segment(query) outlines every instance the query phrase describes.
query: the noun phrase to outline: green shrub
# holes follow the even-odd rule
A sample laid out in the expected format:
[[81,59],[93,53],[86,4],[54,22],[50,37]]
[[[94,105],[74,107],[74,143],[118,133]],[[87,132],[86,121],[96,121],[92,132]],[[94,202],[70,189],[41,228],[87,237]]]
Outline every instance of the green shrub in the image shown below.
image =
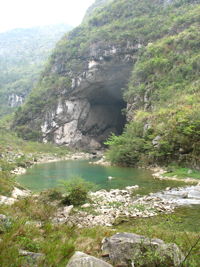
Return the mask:
[[43,202],[50,201],[54,201],[56,200],[61,201],[63,199],[63,195],[60,189],[58,188],[52,188],[54,189],[49,189],[44,191],[40,193],[40,198]]
[[64,186],[65,190],[67,194],[63,201],[64,204],[73,205],[77,206],[82,204],[85,203],[88,197],[88,192],[94,187],[92,183],[88,182],[83,179],[79,177],[75,177],[70,180],[66,182],[67,181],[63,181],[62,183]]

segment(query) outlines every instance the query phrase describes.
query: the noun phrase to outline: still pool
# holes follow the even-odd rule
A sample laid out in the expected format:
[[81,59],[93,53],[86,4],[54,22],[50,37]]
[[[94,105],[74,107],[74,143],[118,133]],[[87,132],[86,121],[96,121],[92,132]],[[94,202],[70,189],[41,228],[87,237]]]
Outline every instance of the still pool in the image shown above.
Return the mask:
[[[117,188],[121,189],[131,185],[139,185],[140,187],[139,193],[145,194],[158,191],[164,189],[169,186],[180,186],[180,182],[168,181],[165,180],[161,181],[152,177],[151,171],[142,169],[134,168],[129,168],[109,166],[110,167],[101,166],[97,165],[89,164],[89,161],[83,160],[69,160],[67,161],[63,161],[43,164],[39,164],[35,165],[27,170],[26,174],[18,176],[17,180],[21,185],[33,191],[41,191],[46,189],[58,187],[61,183],[62,180],[67,180],[71,179],[76,176],[79,176],[88,181],[96,184],[98,189],[113,189]],[[111,181],[107,178],[112,175],[113,179]]]

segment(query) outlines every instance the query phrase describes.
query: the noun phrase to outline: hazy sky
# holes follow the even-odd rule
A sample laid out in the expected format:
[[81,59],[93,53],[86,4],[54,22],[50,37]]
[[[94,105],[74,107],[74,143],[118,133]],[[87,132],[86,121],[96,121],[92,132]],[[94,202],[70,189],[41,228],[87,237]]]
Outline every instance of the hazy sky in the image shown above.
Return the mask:
[[42,25],[61,23],[63,22],[71,25],[76,26],[80,23],[83,17],[86,10],[95,0],[2,0],[0,10],[0,32],[1,32],[15,28],[24,28]]

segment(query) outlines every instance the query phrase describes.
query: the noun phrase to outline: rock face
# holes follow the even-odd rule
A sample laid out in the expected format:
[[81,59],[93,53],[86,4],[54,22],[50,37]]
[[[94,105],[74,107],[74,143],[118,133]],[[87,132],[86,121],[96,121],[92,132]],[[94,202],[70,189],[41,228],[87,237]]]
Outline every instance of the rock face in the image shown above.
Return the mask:
[[70,260],[67,266],[68,267],[111,267],[113,266],[99,259],[94,257],[81,252],[76,252]]
[[102,250],[104,257],[108,257],[112,263],[116,266],[134,266],[134,264],[141,264],[138,266],[179,266],[184,259],[183,255],[179,248],[174,244],[167,244],[163,241],[159,239],[150,239],[143,236],[130,233],[119,233],[109,238],[105,238],[103,241]]
[[0,196],[0,205],[11,205],[15,203],[16,201],[16,199],[14,198],[12,198],[4,196]]
[[38,261],[39,261],[43,258],[44,258],[45,255],[42,253],[36,253],[23,250],[21,250],[20,248],[19,253],[20,256],[25,258],[27,262],[28,266],[30,263],[30,266],[39,266],[37,265]]
[[9,94],[8,105],[11,107],[17,107],[23,104],[24,100],[24,97],[16,94],[11,94],[10,96]]
[[[148,80],[141,88],[140,85],[148,74],[148,69],[138,73],[141,80],[133,82],[131,73],[135,71],[135,65],[149,46],[162,37],[166,35],[181,31],[182,27],[170,19],[170,11],[166,6],[175,4],[171,10],[176,11],[178,7],[174,0],[155,0],[151,2],[131,0],[124,1],[118,0],[96,0],[88,12],[82,24],[60,40],[49,61],[48,65],[41,76],[38,86],[20,111],[19,109],[16,115],[15,126],[22,137],[50,142],[77,148],[88,148],[92,150],[99,149],[111,133],[121,134],[127,120],[131,120],[134,110],[148,110],[152,105],[152,90]],[[131,91],[138,85],[138,91],[132,95]],[[159,140],[154,139],[155,148],[159,146]],[[124,88],[126,103],[122,95],[122,89]],[[126,110],[127,116],[122,115],[122,109]],[[190,0],[191,5],[196,0]],[[154,31],[159,23],[160,27]],[[177,15],[183,11],[179,10]]]
[[[118,134],[122,132],[125,122],[125,118],[120,111],[126,106],[122,96],[122,88],[126,85],[135,58],[134,54],[138,51],[138,45],[134,46],[128,43],[123,47],[105,44],[99,42],[90,46],[82,73],[78,74],[71,72],[67,74],[71,80],[71,87],[65,89],[64,96],[60,96],[54,109],[46,110],[41,123],[41,129],[44,142],[52,141],[59,145],[64,144],[68,146],[78,148],[83,147],[94,149],[100,148],[102,144],[112,132]],[[52,72],[60,72],[60,62],[53,66]]]
[[31,192],[32,191],[26,190],[22,190],[16,187],[15,186],[12,192],[12,198],[18,199],[19,198],[25,198],[29,196],[30,196]]

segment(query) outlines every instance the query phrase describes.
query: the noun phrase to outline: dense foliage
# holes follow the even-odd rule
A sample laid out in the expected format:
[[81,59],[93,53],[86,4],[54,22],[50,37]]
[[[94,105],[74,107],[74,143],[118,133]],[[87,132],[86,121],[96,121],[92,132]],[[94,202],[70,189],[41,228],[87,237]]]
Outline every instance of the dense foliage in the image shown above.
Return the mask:
[[191,164],[195,167],[199,164],[199,98],[199,72],[200,68],[199,61],[199,38],[200,8],[199,1],[185,0],[164,1],[134,0],[118,0],[114,1],[97,1],[85,18],[82,24],[60,40],[55,49],[37,87],[33,91],[26,103],[16,114],[15,121],[18,132],[22,137],[39,140],[41,136],[40,126],[45,111],[50,110],[52,106],[56,104],[59,98],[66,97],[71,88],[73,75],[77,75],[84,72],[87,67],[86,59],[92,45],[102,43],[104,48],[114,44],[122,46],[129,44],[140,47],[130,80],[129,85],[124,90],[125,101],[129,103],[128,115],[129,123],[126,128],[123,135],[118,137],[114,136],[109,139],[107,143],[110,147],[108,154],[109,159],[114,163],[126,165],[134,165],[140,162],[152,163],[156,162],[163,163],[168,163],[174,160]]
[[131,121],[127,126],[122,136],[112,136],[107,143],[110,147],[108,154],[109,159],[114,163],[123,165],[148,164],[160,163],[167,164],[174,161],[194,167],[199,167],[200,121],[200,82],[199,77],[200,69],[199,60],[200,56],[199,52],[199,48],[200,41],[199,36],[200,16],[200,6],[190,7],[186,12],[176,19],[177,22],[182,21],[182,29],[171,33],[155,42],[149,44],[142,49],[137,62],[133,69],[129,84],[128,89],[125,93],[125,100],[133,107],[128,111],[128,115]]
[[63,201],[63,203],[67,204],[68,205],[75,205],[75,206],[83,204],[88,200],[88,195],[89,191],[95,186],[91,183],[86,181],[80,177],[74,177],[67,181],[63,181],[62,183],[64,187],[66,195]]
[[[40,120],[44,113],[50,108],[50,104],[55,103],[59,97],[66,97],[71,88],[72,77],[84,72],[87,68],[87,64],[86,59],[90,50],[90,47],[94,44],[102,44],[103,47],[108,47],[114,45],[124,46],[129,42],[132,46],[140,44],[143,48],[149,43],[171,33],[182,31],[184,26],[184,20],[186,20],[188,25],[193,24],[194,18],[198,19],[198,14],[197,4],[194,5],[193,1],[188,1],[176,0],[173,4],[169,4],[156,0],[152,1],[146,0],[139,1],[135,0],[119,0],[115,1],[107,1],[107,6],[105,1],[100,1],[97,8],[87,15],[81,25],[65,36],[59,41],[42,75],[40,81],[23,107],[17,114],[15,120],[16,124],[21,128],[17,129],[24,135],[24,127],[27,128],[33,122],[35,127],[40,132]],[[103,2],[103,5],[99,4]]]
[[200,152],[199,148],[200,140],[200,107],[199,103],[200,97],[200,85],[199,74],[200,70],[199,59],[199,45],[200,41],[198,33],[198,25],[192,26],[177,34],[172,36],[166,37],[147,47],[140,57],[133,71],[129,86],[129,90],[125,93],[125,97],[130,103],[135,101],[135,109],[131,113],[133,117],[133,121],[127,127],[124,133],[121,137],[112,137],[108,143],[112,148],[108,154],[113,162],[128,165],[134,165],[143,159],[150,163],[156,162],[169,163],[170,161],[177,160],[191,164],[196,168],[199,163],[199,156]]

